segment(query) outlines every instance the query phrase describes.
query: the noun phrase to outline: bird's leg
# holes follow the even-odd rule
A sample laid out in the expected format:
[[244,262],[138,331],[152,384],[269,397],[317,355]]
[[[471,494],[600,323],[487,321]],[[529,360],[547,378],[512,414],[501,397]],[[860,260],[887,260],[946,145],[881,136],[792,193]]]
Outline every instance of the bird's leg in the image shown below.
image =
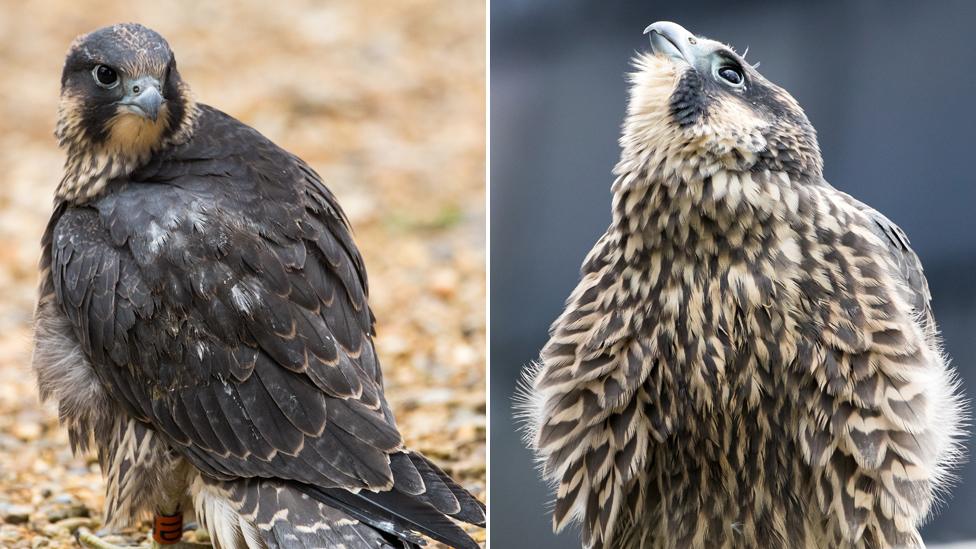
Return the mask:
[[153,527],[150,544],[151,549],[202,549],[211,547],[210,543],[193,543],[182,540],[184,531],[183,513],[179,511],[171,514],[157,512],[154,517]]
[[155,513],[152,532],[152,545],[153,549],[171,546],[180,542],[183,534],[183,515],[180,511],[173,514],[167,514]]

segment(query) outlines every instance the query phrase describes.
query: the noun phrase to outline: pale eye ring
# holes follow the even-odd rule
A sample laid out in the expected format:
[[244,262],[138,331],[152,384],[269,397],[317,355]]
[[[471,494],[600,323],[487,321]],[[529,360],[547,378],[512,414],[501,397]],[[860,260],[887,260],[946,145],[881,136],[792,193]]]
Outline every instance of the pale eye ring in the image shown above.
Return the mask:
[[119,85],[120,79],[117,72],[112,68],[106,65],[98,64],[92,70],[92,74],[96,84],[105,89],[112,89]]

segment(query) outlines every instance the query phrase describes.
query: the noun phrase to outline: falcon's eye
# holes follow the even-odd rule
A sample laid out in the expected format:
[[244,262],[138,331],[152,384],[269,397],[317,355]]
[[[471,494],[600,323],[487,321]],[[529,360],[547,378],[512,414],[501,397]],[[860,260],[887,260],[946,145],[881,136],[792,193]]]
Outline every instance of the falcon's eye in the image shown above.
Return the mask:
[[719,77],[733,86],[740,86],[744,80],[741,70],[736,67],[730,66],[726,66],[719,68],[717,72]]
[[117,72],[113,69],[105,65],[98,65],[91,71],[96,82],[99,86],[107,89],[111,89],[115,87],[119,84],[119,78]]

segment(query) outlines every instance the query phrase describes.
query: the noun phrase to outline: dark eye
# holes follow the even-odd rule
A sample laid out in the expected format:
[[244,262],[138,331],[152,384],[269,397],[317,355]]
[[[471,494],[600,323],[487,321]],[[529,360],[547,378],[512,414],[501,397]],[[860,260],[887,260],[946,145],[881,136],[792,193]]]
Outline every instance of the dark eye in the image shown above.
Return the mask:
[[97,65],[92,71],[93,76],[97,84],[102,87],[108,89],[116,87],[119,83],[119,78],[117,72],[113,69],[105,65]]
[[734,67],[728,66],[719,69],[718,74],[722,79],[735,86],[740,85],[744,79],[740,70]]

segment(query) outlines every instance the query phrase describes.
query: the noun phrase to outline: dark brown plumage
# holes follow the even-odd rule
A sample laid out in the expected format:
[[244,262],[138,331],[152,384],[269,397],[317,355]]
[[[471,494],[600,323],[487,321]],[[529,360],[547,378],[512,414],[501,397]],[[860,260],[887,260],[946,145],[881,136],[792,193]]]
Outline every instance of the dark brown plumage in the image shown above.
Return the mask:
[[555,490],[554,527],[580,521],[584,546],[607,548],[826,548],[921,547],[918,530],[957,456],[962,410],[956,381],[941,352],[922,268],[901,230],[882,215],[824,182],[815,131],[791,95],[768,81],[727,46],[695,36],[672,22],[649,26],[653,52],[638,56],[613,190],[613,223],[584,261],[581,280],[558,320],[525,389],[528,439]]
[[368,305],[366,271],[337,200],[308,165],[228,115],[193,101],[164,39],[150,29],[132,24],[108,27],[76,39],[65,63],[58,137],[67,154],[66,174],[57,192],[55,211],[44,237],[40,297],[37,309],[34,364],[42,396],[56,399],[76,450],[96,449],[108,482],[106,517],[109,528],[121,527],[144,514],[194,513],[220,547],[414,547],[425,535],[457,547],[478,547],[451,519],[484,525],[484,506],[424,457],[405,448],[384,395],[380,365],[373,346],[374,320]]

